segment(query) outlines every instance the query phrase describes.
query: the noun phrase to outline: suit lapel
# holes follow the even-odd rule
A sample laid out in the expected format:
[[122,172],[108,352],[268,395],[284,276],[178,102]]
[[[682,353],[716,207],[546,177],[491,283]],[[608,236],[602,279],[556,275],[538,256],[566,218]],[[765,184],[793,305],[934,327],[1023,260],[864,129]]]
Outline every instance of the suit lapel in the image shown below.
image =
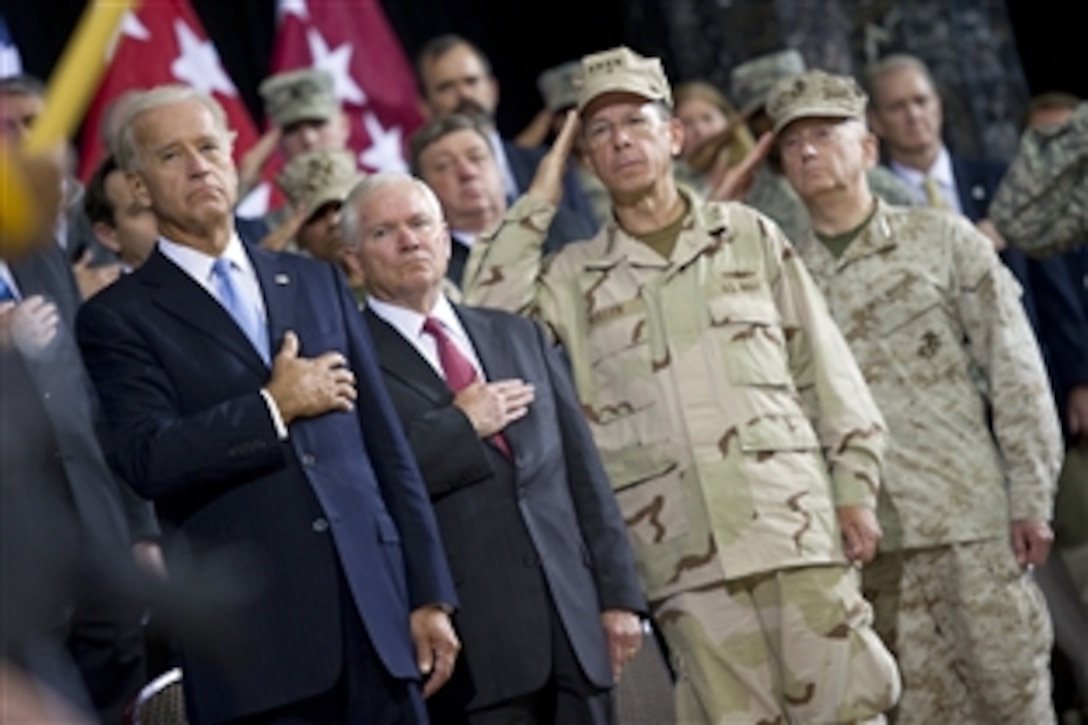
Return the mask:
[[447,384],[408,341],[393,327],[366,308],[363,313],[370,330],[377,352],[380,366],[386,374],[399,380],[436,404],[447,405],[452,397]]
[[978,183],[974,170],[967,162],[955,156],[951,156],[951,162],[961,208],[964,215],[971,221],[975,221],[985,215],[986,190],[984,185]]
[[216,341],[261,375],[267,376],[267,368],[245,334],[238,326],[228,312],[202,287],[185,272],[156,249],[145,263],[137,272],[143,284],[156,290],[151,296],[153,303],[170,315],[184,324]]
[[295,304],[298,291],[298,280],[285,263],[282,256],[261,248],[249,245],[245,245],[259,282],[265,306],[270,347],[270,353],[273,358],[281,345],[285,333],[295,327],[297,305]]

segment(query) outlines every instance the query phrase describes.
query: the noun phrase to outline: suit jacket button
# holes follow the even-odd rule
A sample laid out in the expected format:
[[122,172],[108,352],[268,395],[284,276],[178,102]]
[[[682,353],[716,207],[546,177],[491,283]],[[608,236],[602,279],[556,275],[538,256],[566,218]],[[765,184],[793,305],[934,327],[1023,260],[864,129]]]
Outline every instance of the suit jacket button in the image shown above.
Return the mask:
[[319,533],[323,533],[329,529],[329,523],[324,517],[319,517],[312,522],[312,528],[314,532]]
[[314,465],[316,459],[312,454],[308,453],[304,453],[301,457],[301,461],[304,466],[310,466]]

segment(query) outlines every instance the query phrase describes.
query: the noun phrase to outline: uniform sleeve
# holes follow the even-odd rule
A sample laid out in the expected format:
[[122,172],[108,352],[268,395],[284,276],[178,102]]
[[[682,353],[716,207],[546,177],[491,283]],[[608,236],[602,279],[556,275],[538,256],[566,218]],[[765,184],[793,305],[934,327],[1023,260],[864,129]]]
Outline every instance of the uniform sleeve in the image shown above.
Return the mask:
[[546,268],[543,250],[550,224],[557,210],[555,206],[532,199],[526,195],[521,197],[507,212],[498,228],[494,232],[480,237],[473,245],[467,262],[462,284],[462,297],[465,304],[495,308],[528,315],[547,322],[541,308],[541,296],[544,285],[542,278]]
[[759,216],[756,220],[768,248],[768,275],[785,334],[791,373],[828,460],[836,505],[875,507],[887,437],[886,426],[847,344],[831,315],[822,296],[793,247],[774,224]]
[[1008,480],[1011,519],[1050,519],[1055,485],[1062,458],[1061,436],[1047,375],[1038,346],[1019,299],[1018,285],[993,251],[988,240],[967,223],[953,220],[954,226],[950,231],[957,312],[972,360],[977,369],[990,405],[993,432],[1003,457]]
[[1031,129],[1024,134],[1016,157],[1002,180],[989,211],[990,217],[1006,240],[1012,245],[1030,254],[1043,255],[1057,252],[1080,243],[1088,233],[1088,104],[1081,104],[1065,126],[1055,129]]

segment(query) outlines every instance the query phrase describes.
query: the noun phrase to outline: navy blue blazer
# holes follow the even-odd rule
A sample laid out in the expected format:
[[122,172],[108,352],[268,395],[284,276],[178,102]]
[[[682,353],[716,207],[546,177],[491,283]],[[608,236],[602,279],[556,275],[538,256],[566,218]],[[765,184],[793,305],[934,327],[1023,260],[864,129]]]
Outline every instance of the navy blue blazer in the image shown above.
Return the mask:
[[[1088,384],[1088,317],[1083,301],[1083,291],[1076,288],[1072,271],[1077,263],[1074,252],[1042,258],[1032,258],[1015,249],[1005,249],[1000,256],[1017,278],[1024,290],[1024,304],[1046,361],[1060,409],[1071,387]],[[965,215],[973,221],[985,218],[994,194],[1007,168],[999,162],[970,160],[952,156],[952,165],[961,206]]]
[[391,677],[408,680],[419,677],[408,625],[410,611],[428,603],[457,601],[424,485],[383,384],[368,333],[342,275],[327,263],[247,246],[264,297],[271,349],[278,350],[288,329],[299,335],[301,356],[311,357],[334,350],[344,354],[356,376],[358,393],[355,412],[338,412],[292,421],[288,438],[280,440],[260,390],[269,381],[270,371],[231,317],[202,287],[156,249],[146,264],[85,303],[78,317],[78,338],[115,438],[111,463],[145,496],[155,501],[161,518],[194,553],[229,554],[223,563],[237,579],[251,585],[254,596],[242,621],[252,645],[243,660],[225,665],[184,653],[188,703],[196,722],[229,720],[298,701],[329,690],[343,671],[342,602],[353,601],[380,661]]

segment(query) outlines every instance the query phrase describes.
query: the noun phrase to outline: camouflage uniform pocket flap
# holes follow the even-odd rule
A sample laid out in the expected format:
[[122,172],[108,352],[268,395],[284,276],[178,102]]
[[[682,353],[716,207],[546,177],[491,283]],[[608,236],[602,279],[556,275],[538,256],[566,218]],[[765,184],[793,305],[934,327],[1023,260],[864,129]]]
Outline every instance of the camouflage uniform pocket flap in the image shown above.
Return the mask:
[[763,296],[744,294],[728,293],[707,299],[707,306],[710,313],[712,325],[716,327],[732,324],[748,324],[774,326],[778,325],[779,319],[778,312],[772,299]]
[[820,448],[820,444],[808,420],[804,417],[791,415],[765,415],[740,426],[738,431],[742,451],[747,452],[786,451],[795,450],[814,450]]
[[933,282],[920,275],[904,274],[886,282],[883,286],[870,295],[869,313],[876,323],[877,329],[882,333],[891,333],[932,312],[939,312],[942,306],[943,298]]
[[602,455],[605,468],[613,488],[617,490],[658,478],[677,468],[678,464],[674,457],[668,455],[655,446],[633,446],[622,450]]

